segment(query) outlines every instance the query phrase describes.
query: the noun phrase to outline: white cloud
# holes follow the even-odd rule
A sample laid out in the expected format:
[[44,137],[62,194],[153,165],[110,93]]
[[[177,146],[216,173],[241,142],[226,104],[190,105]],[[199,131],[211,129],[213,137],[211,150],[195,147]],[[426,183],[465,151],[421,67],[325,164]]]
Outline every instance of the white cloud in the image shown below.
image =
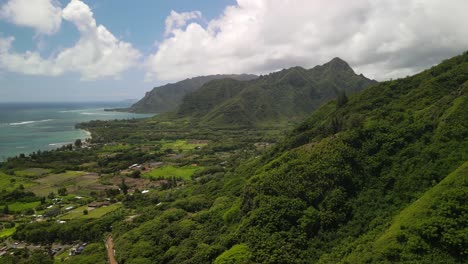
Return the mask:
[[76,26],[80,33],[80,38],[76,44],[59,52],[56,56],[46,59],[42,58],[38,52],[34,52],[16,53],[11,51],[13,37],[0,39],[0,67],[12,72],[18,72],[26,74],[55,76],[67,72],[77,72],[81,74],[82,78],[88,80],[118,75],[136,64],[141,55],[139,51],[133,48],[131,44],[119,40],[102,25],[97,25],[92,12],[86,4],[79,0],[72,0],[63,11],[63,19],[71,22]]
[[[383,79],[411,74],[465,50],[468,46],[468,20],[466,16],[468,0],[450,0],[446,1],[432,0],[360,0],[348,1],[330,0],[326,1],[312,0],[238,0],[236,6],[227,7],[219,18],[209,21],[205,27],[197,23],[191,23],[184,29],[180,28],[187,22],[182,18],[183,23],[174,30],[166,25],[172,34],[160,42],[155,53],[150,55],[146,62],[148,79],[177,80],[193,76],[218,73],[265,73],[288,67],[299,65],[309,67],[325,62],[334,57],[339,56],[349,62],[357,71],[374,78]],[[172,12],[167,21],[172,21]]]
[[199,11],[188,12],[178,13],[176,11],[172,10],[169,16],[166,18],[165,23],[166,28],[165,29],[165,34],[166,36],[173,32],[174,30],[179,29],[184,26],[186,25],[187,21],[198,18],[201,18],[201,12]]
[[140,56],[140,52],[133,48],[131,44],[119,40],[102,25],[97,26],[93,14],[88,6],[79,0],[72,0],[63,11],[63,18],[73,23],[79,29],[81,37],[74,47],[63,50],[56,58],[57,64],[74,71],[80,72],[84,79],[94,79],[107,76],[114,76],[128,69],[136,64]]
[[0,8],[0,18],[20,26],[24,26],[34,28],[38,34],[48,34],[48,35],[56,33],[60,29],[61,21],[61,10],[60,5],[57,0],[10,0]]
[[28,51],[22,54],[16,53],[10,53],[10,49],[11,49],[14,39],[12,36],[7,38],[0,38],[0,68],[7,69],[12,72],[18,72],[31,75],[47,75],[54,76],[59,75],[63,73],[63,69],[59,68],[53,61],[46,60],[41,57],[37,52],[32,52]]

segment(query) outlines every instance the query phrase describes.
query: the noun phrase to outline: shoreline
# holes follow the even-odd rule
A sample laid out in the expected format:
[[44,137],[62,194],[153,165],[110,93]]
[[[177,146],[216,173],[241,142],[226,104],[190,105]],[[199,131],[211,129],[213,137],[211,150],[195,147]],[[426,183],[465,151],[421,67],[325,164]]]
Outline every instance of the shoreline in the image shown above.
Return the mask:
[[82,130],[86,135],[86,137],[81,140],[88,141],[89,139],[89,142],[92,138],[92,134],[89,130],[80,128],[79,130]]

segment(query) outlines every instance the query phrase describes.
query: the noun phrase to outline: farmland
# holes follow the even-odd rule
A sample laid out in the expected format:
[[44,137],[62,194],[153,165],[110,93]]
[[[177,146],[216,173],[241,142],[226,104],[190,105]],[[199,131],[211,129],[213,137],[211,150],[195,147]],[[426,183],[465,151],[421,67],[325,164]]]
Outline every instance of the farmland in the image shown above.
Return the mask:
[[168,178],[172,177],[181,178],[187,180],[189,180],[194,173],[203,168],[196,166],[186,166],[182,167],[168,166],[162,166],[164,167],[157,168],[147,173],[143,174],[144,177],[155,179]]
[[[72,210],[61,217],[59,218],[62,220],[83,219],[92,219],[99,218],[107,214],[120,208],[121,208],[121,204],[112,204],[112,205],[100,207],[101,208],[92,209],[87,206],[82,206]],[[87,214],[83,214],[86,209],[88,212]]]

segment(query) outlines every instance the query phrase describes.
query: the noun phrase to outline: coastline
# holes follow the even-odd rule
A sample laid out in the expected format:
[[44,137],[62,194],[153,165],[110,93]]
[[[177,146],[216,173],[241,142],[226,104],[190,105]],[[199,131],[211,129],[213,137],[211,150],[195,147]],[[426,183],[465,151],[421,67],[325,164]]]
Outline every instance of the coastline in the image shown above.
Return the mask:
[[97,136],[90,131],[80,128],[75,128],[76,124],[88,122],[92,120],[105,120],[145,118],[152,116],[147,114],[141,114],[118,112],[107,112],[103,110],[111,105],[68,104],[70,103],[56,104],[54,103],[37,105],[32,103],[30,104],[10,104],[4,107],[3,112],[5,115],[0,116],[0,162],[22,154],[28,155],[38,151],[47,151],[54,150],[68,144],[73,144],[78,138],[87,143]]
[[89,142],[92,138],[92,134],[89,130],[85,129],[79,129],[82,131],[86,134],[86,137],[81,140],[88,141],[89,139]]

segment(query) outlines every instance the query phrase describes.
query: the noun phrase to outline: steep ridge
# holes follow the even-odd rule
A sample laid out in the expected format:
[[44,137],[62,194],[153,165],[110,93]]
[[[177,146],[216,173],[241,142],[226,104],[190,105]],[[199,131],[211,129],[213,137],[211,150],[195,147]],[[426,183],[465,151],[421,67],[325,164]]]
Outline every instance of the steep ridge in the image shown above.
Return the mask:
[[[252,159],[238,161],[237,166],[223,174],[218,171],[202,173],[194,185],[181,189],[178,197],[176,191],[156,197],[146,209],[138,223],[127,223],[113,227],[119,262],[132,263],[422,263],[466,263],[468,259],[467,248],[466,164],[468,157],[468,53],[464,53],[414,76],[380,83],[351,96],[346,100],[333,100],[320,107],[275,146]],[[291,75],[284,71],[261,77],[282,80],[294,75],[293,82],[302,83],[304,71],[298,69]],[[212,98],[218,98],[226,103],[246,92],[248,87],[240,86],[240,92],[213,93]],[[153,206],[162,200],[162,206]]]
[[118,110],[139,113],[162,113],[175,110],[179,105],[185,95],[196,90],[206,83],[218,79],[229,78],[239,80],[249,80],[257,78],[257,76],[248,74],[243,74],[241,75],[215,75],[195,77],[175,83],[168,84],[158,87],[153,88],[153,90],[149,92],[140,100],[127,109],[120,109]]
[[[185,97],[178,113],[180,117],[191,113],[187,109],[192,109],[198,119],[197,123],[201,126],[255,126],[279,124],[294,120],[300,120],[319,106],[341,93],[351,94],[361,90],[377,82],[368,79],[361,75],[356,75],[346,62],[340,59],[336,58],[328,63],[309,70],[299,67],[295,67],[270,74],[248,82],[243,83],[230,81],[209,83],[195,92],[190,94]],[[213,97],[213,92],[216,88],[220,90],[219,94]],[[194,110],[202,108],[202,112]]]
[[[411,250],[405,249],[406,240],[400,236],[399,246],[381,247],[379,254],[364,254],[372,251],[372,246],[380,245],[379,237],[385,236],[386,229],[396,215],[449,174],[468,160],[468,52],[412,77],[386,82],[372,87],[353,97],[345,104],[341,106],[334,101],[325,105],[313,113],[310,118],[293,132],[286,141],[259,162],[247,183],[238,208],[242,213],[241,242],[248,245],[253,262],[259,263],[272,261],[271,253],[275,253],[275,263],[381,263],[414,260],[415,254],[422,263],[458,263],[466,258],[466,221],[453,222],[452,218],[439,219],[436,234],[430,234],[433,223],[419,233],[413,233]],[[468,208],[454,205],[458,211],[454,213],[462,220]],[[416,214],[414,219],[406,219],[405,222],[418,221]],[[363,253],[352,253],[348,262],[345,257],[354,251]],[[441,206],[452,206],[448,203]]]
[[468,195],[468,162],[465,163],[447,176],[438,184],[426,192],[418,199],[399,213],[393,220],[391,226],[381,235],[365,244],[367,246],[355,250],[344,260],[351,263],[388,260],[399,261],[423,261],[424,257],[418,253],[422,251],[435,262],[446,263],[451,259],[450,253],[455,254],[459,252],[466,255],[466,230],[460,229],[460,226],[467,225],[466,214],[468,206],[464,201]]

